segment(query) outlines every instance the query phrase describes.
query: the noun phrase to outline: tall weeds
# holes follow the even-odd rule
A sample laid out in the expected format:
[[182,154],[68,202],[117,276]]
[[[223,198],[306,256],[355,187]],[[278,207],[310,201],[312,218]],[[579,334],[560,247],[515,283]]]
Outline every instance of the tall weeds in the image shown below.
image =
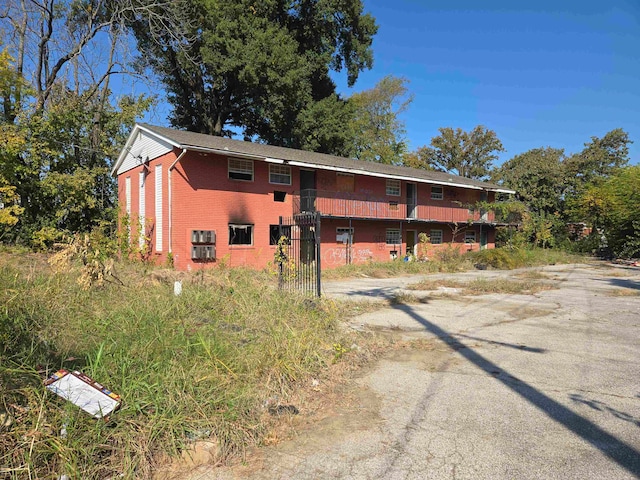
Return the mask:
[[[119,274],[126,286],[112,284],[84,291],[76,281],[78,271],[55,274],[41,270],[35,274],[5,264],[0,269],[0,360],[0,412],[8,425],[0,428],[0,478],[54,478],[63,474],[73,478],[148,478],[161,455],[179,451],[189,440],[211,437],[218,441],[226,454],[240,451],[244,445],[259,442],[265,431],[263,403],[270,397],[285,398],[292,385],[326,365],[332,358],[331,344],[340,340],[336,325],[336,312],[329,302],[312,301],[277,291],[269,275],[240,269],[218,269],[213,273],[185,276],[183,294],[174,297],[172,282],[154,281],[131,266]],[[123,406],[106,421],[97,421],[74,406],[44,391],[42,379],[59,368],[79,369],[122,396]]]

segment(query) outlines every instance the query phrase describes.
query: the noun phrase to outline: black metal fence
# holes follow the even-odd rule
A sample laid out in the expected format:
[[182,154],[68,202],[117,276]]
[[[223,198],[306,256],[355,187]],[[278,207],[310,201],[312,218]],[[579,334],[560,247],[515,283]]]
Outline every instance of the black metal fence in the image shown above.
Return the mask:
[[279,271],[279,289],[298,290],[305,294],[312,294],[319,297],[321,293],[320,213],[305,213],[295,215],[291,217],[280,217],[279,226],[279,238],[277,244],[276,259]]

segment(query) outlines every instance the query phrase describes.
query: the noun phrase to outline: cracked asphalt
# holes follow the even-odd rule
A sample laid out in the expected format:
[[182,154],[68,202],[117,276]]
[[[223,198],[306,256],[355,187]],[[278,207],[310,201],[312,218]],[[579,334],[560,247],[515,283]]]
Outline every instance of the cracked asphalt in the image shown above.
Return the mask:
[[[559,265],[538,269],[555,288],[530,295],[489,295],[461,297],[454,293],[439,299],[434,291],[425,293],[424,303],[394,305],[350,320],[348,328],[384,330],[410,341],[411,347],[393,353],[378,361],[364,376],[354,380],[355,404],[310,427],[297,432],[295,439],[260,449],[246,465],[222,468],[200,467],[189,474],[192,480],[245,478],[265,479],[640,479],[640,268],[595,264],[591,265]],[[423,276],[391,279],[363,279],[325,283],[325,295],[363,299],[392,297]],[[430,278],[512,277],[523,272],[478,271]]]

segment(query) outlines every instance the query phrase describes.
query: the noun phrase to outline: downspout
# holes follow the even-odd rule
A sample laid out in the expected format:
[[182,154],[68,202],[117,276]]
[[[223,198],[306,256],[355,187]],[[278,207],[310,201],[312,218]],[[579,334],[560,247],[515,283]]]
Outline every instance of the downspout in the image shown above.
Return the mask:
[[186,153],[188,149],[183,148],[182,152],[170,166],[168,170],[168,227],[169,239],[168,252],[172,254],[172,237],[173,239],[172,230],[172,171],[176,165],[182,158]]

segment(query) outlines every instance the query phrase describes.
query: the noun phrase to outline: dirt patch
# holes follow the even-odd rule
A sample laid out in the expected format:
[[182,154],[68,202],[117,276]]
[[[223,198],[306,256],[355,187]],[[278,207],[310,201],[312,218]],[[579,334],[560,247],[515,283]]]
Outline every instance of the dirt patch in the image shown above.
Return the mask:
[[616,289],[607,290],[606,293],[607,296],[616,297],[627,297],[640,296],[640,290],[633,289],[627,288],[614,288]]

